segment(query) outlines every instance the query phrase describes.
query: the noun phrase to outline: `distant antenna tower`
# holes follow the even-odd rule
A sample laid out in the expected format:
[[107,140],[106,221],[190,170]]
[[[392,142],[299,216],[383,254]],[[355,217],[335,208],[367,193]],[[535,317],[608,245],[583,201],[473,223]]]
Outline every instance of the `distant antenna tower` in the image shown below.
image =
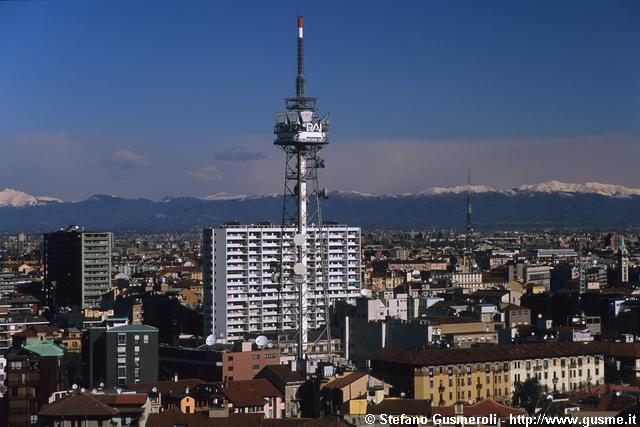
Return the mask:
[[465,255],[464,253],[465,260],[466,272],[472,272],[473,255],[474,247],[473,233],[472,212],[472,202],[470,170],[468,173],[466,208],[466,225],[465,248]]
[[[298,16],[296,97],[285,99],[286,112],[276,113],[275,142],[285,153],[285,176],[283,197],[281,255],[279,278],[280,283],[278,320],[279,336],[285,332],[285,321],[294,317],[297,325],[296,330],[298,344],[297,355],[300,361],[306,360],[309,335],[309,319],[323,317],[326,324],[317,339],[324,335],[328,340],[330,352],[330,333],[328,317],[328,300],[327,287],[328,277],[325,238],[322,226],[320,199],[328,197],[328,191],[318,186],[318,169],[325,167],[325,161],[319,157],[319,151],[328,141],[329,116],[318,117],[315,98],[305,97],[303,18]],[[322,298],[323,304],[308,304],[311,295]],[[286,297],[297,291],[297,301]],[[289,245],[290,239],[285,239],[285,234],[293,238],[294,246]]]

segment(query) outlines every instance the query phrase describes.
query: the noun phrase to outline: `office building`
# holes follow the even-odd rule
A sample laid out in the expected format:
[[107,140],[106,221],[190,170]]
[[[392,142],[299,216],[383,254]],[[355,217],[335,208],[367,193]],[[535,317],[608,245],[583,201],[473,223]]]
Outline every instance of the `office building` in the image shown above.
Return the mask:
[[[203,264],[205,333],[213,331],[218,339],[233,341],[241,340],[245,335],[276,334],[280,331],[296,330],[296,317],[286,314],[287,308],[297,304],[299,296],[294,283],[285,283],[280,294],[280,285],[273,275],[280,270],[280,254],[284,252],[283,277],[291,277],[295,259],[292,253],[295,228],[284,228],[270,225],[225,225],[216,229],[208,228],[203,231]],[[325,324],[324,306],[326,297],[330,305],[337,300],[352,300],[360,295],[361,259],[361,233],[359,228],[336,225],[324,225],[322,230],[310,229],[307,234],[309,253],[307,274],[309,278],[308,306],[309,329],[318,328]]]
[[108,291],[111,285],[111,279],[112,263],[111,259],[112,243],[112,234],[108,232],[87,232],[76,226],[72,226],[64,230],[44,234],[43,255],[46,291],[48,303],[56,307],[70,307],[74,306],[91,307],[99,305],[102,295]]

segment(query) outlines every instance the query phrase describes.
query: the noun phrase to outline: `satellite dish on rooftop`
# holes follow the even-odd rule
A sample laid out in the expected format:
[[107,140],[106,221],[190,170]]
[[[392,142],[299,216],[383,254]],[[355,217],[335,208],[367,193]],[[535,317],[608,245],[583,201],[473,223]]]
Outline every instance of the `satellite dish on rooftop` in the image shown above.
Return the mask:
[[361,291],[360,292],[362,296],[366,298],[370,298],[371,296],[371,290],[364,288],[366,289],[361,289]]
[[153,394],[154,393],[157,393],[158,390],[157,387],[154,386],[152,389]]
[[72,387],[73,390],[77,390],[78,389],[78,385],[77,384],[73,384]]
[[216,338],[214,334],[210,334],[212,335],[207,336],[206,341],[206,345],[211,346],[213,346],[216,342]]
[[262,334],[255,339],[256,346],[257,345],[260,347],[265,347],[269,342],[268,338]]

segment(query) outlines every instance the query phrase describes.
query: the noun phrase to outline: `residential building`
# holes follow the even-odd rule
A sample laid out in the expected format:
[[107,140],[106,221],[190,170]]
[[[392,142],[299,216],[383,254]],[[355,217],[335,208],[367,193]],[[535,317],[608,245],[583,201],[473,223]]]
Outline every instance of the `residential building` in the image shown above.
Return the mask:
[[67,229],[45,234],[43,246],[43,257],[45,280],[45,288],[48,305],[56,307],[91,307],[99,305],[102,295],[109,291],[111,284],[112,263],[111,259],[112,245],[112,234],[108,232],[91,232],[85,231],[76,226],[72,226]]
[[301,410],[299,391],[300,387],[305,383],[305,379],[300,373],[293,371],[288,367],[283,365],[266,365],[255,377],[255,379],[266,379],[272,383],[280,392],[284,397],[284,418],[295,418],[300,416]]
[[[295,228],[268,225],[225,225],[216,229],[208,228],[203,231],[203,264],[205,332],[213,332],[217,337],[230,341],[242,340],[246,335],[277,334],[279,330],[296,330],[296,316],[283,316],[279,319],[279,306],[297,306],[298,296],[295,283],[287,282],[281,287],[279,281],[274,279],[274,273],[280,272],[280,262],[284,261],[282,266],[284,278],[293,277],[293,266],[296,258],[290,254],[295,247],[293,240]],[[307,272],[309,280],[308,305],[316,307],[325,307],[325,291],[330,305],[337,300],[350,300],[360,295],[361,277],[360,228],[326,224],[322,229],[312,228],[308,232],[309,247],[323,248],[308,257]],[[318,328],[325,324],[324,310],[310,310],[309,329]],[[325,289],[320,285],[328,280]],[[281,253],[286,254],[281,261]],[[283,321],[279,329],[278,321]]]
[[[6,397],[7,403],[7,413],[6,426],[11,427],[22,427],[38,423],[38,411],[47,401],[50,395],[57,391],[66,389],[68,385],[66,383],[67,374],[63,360],[65,352],[64,348],[50,341],[32,343],[13,351],[6,355],[7,389]],[[0,417],[0,422],[4,421]]]
[[280,391],[267,379],[256,379],[244,381],[232,381],[222,390],[231,405],[234,413],[263,413],[266,418],[282,418],[284,410],[284,397]]
[[370,362],[373,374],[394,386],[394,393],[404,392],[418,399],[428,399],[439,405],[450,405],[458,401],[477,401],[490,398],[504,402],[509,401],[516,383],[536,377],[545,391],[569,392],[604,382],[604,351],[598,347],[582,343],[563,342],[559,343],[546,343],[488,346],[467,349],[421,350],[410,351],[386,348],[373,355]]
[[85,373],[84,377],[90,387],[95,387],[103,383],[107,387],[118,387],[143,382],[157,381],[159,361],[158,350],[158,329],[147,325],[134,325],[122,324],[117,326],[95,327],[85,330],[82,344]]
[[0,314],[0,354],[4,353],[12,346],[13,340],[13,336],[27,330],[33,326],[47,326],[49,323],[43,316],[26,313],[8,313],[6,314]]
[[55,427],[73,427],[77,426],[90,427],[112,426],[131,427],[146,427],[150,411],[150,400],[148,394],[136,394],[132,393],[120,394],[106,394],[102,391],[94,393],[73,391],[73,392],[63,394],[58,398],[40,409],[39,414],[41,421],[41,425]]

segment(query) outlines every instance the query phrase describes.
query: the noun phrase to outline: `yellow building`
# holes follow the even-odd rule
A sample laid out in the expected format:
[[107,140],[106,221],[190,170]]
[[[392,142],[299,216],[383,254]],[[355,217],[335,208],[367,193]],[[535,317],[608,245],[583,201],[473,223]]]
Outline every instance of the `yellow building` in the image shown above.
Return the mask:
[[511,386],[508,372],[510,364],[497,362],[495,363],[471,363],[465,364],[416,368],[414,375],[414,395],[416,399],[427,399],[438,405],[450,405],[459,401],[478,401],[484,399],[491,398],[497,401],[509,401]]
[[490,398],[500,402],[508,402],[517,382],[523,382],[533,377],[538,379],[543,389],[547,391],[559,391],[578,390],[588,386],[604,383],[604,357],[605,351],[599,343],[554,342],[506,345],[486,345],[469,348],[416,350],[384,348],[370,358],[371,374],[393,386],[397,394],[404,393],[417,399],[431,400],[434,405],[450,405],[458,401],[469,402]]

